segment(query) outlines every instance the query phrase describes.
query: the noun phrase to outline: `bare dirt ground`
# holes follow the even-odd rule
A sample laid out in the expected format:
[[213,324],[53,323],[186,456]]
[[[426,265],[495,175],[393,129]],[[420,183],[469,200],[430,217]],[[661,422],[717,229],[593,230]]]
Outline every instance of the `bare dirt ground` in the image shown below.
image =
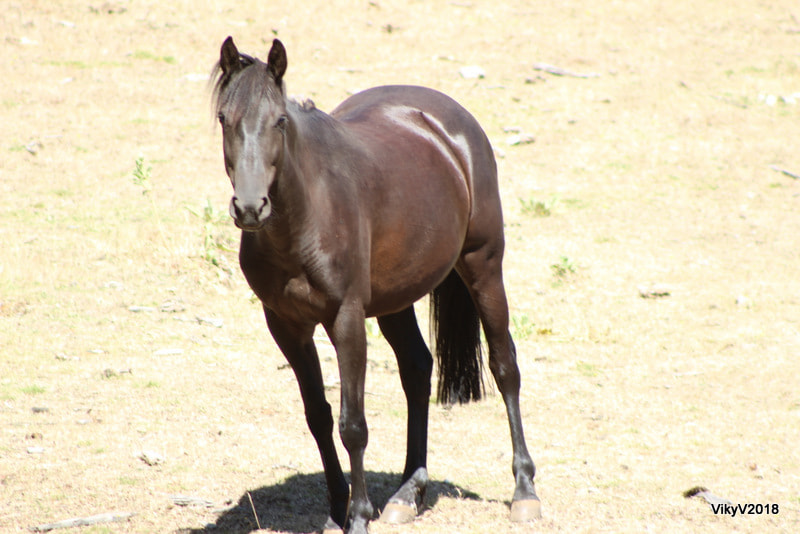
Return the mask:
[[[800,9],[795,1],[675,2],[399,2],[195,2],[1,1],[0,140],[0,532],[14,532],[72,517],[119,511],[136,514],[123,522],[83,528],[85,532],[271,531],[308,533],[321,525],[327,508],[319,458],[305,424],[295,381],[267,333],[260,310],[236,265],[237,232],[225,214],[230,193],[205,83],[223,38],[232,34],[243,51],[264,56],[275,34],[288,46],[288,90],[308,95],[327,111],[355,90],[389,82],[429,85],[455,97],[478,117],[496,147],[507,222],[506,277],[523,377],[523,412],[545,518],[533,525],[511,525],[506,517],[512,490],[510,440],[499,396],[465,407],[432,407],[429,465],[433,482],[425,512],[410,527],[372,526],[372,532],[799,532],[800,516],[800,181],[779,170],[800,173]],[[367,408],[371,434],[366,458],[374,503],[382,508],[403,466],[405,413],[393,356],[371,325]],[[716,516],[704,501],[681,494],[698,485],[736,504],[777,504],[777,514]],[[334,407],[339,404],[333,351],[323,340],[319,345]],[[558,76],[532,67],[544,62],[586,77]],[[208,500],[211,506],[174,504],[176,493]],[[467,80],[458,70],[480,65],[486,77]]]

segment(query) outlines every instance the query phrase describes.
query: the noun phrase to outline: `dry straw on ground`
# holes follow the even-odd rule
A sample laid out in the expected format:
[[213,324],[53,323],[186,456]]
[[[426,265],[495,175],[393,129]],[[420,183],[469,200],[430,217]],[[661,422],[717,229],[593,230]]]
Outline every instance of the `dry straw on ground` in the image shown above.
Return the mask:
[[[318,455],[306,428],[293,374],[275,348],[235,263],[236,233],[225,215],[229,191],[205,82],[222,40],[232,34],[243,50],[263,56],[275,34],[288,46],[290,91],[306,94],[328,111],[354,90],[383,83],[413,83],[439,88],[473,110],[497,148],[507,224],[506,276],[522,373],[524,418],[546,517],[536,525],[512,526],[506,520],[511,493],[510,446],[500,398],[495,395],[480,404],[431,412],[429,508],[408,528],[373,525],[372,532],[800,532],[800,392],[800,154],[800,11],[795,2],[512,2],[270,2],[3,2],[1,31],[0,244],[0,532],[12,532],[65,519],[114,512],[136,513],[126,521],[88,527],[85,532],[172,532],[219,524],[217,531],[256,529],[249,495],[264,531],[309,532],[325,518],[325,495]],[[371,432],[367,458],[374,504],[383,506],[403,466],[404,406],[392,354],[371,328],[367,407]],[[682,494],[697,485],[735,503],[777,503],[778,515],[715,516],[706,502]],[[332,349],[319,344],[333,402],[338,394]],[[463,66],[481,66],[485,76],[468,80],[458,73]],[[668,287],[667,294],[642,298],[639,288]],[[509,131],[534,142],[508,144]],[[162,461],[141,461],[145,450]]]

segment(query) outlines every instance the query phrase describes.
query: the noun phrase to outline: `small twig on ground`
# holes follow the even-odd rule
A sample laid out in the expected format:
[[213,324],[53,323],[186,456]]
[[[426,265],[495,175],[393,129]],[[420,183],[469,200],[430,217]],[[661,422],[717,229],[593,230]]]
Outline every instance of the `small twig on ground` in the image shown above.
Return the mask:
[[169,495],[169,497],[175,505],[180,506],[198,506],[203,507],[210,508],[214,507],[214,503],[211,501],[197,497],[184,495],[179,495]]
[[722,97],[715,95],[710,95],[710,97],[721,102],[737,107],[741,109],[748,109],[748,105],[743,103],[737,102],[731,99]]
[[640,297],[646,299],[654,299],[666,297],[670,296],[671,292],[670,288],[662,284],[651,284],[649,285],[643,285],[637,287]]
[[261,527],[259,519],[254,505],[252,497],[250,492],[248,491],[247,493],[248,497],[256,522],[256,523],[258,530],[261,530]]
[[104,523],[125,521],[136,514],[124,512],[125,513],[112,512],[86,517],[74,518],[47,524],[38,525],[28,528],[34,532],[46,532],[57,529],[69,528],[83,526],[87,526]]
[[580,78],[589,78],[600,77],[600,73],[577,73],[552,65],[544,63],[534,63],[532,67],[536,70],[545,72],[557,76],[564,76]]
[[800,174],[781,168],[771,164],[770,168],[775,171],[783,174],[797,180],[800,180]]

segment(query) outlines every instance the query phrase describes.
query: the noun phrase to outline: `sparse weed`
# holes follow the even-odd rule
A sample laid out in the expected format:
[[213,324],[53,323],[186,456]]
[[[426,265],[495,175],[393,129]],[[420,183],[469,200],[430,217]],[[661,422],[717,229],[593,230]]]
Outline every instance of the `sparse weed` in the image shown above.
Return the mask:
[[521,210],[524,215],[530,215],[536,217],[547,217],[551,215],[557,201],[557,197],[553,197],[549,200],[545,201],[530,199],[519,198],[521,206]]
[[554,276],[560,281],[563,281],[576,272],[576,267],[573,261],[566,256],[561,256],[560,261],[550,266]]
[[198,209],[187,207],[186,208],[190,213],[201,220],[203,224],[203,249],[202,258],[217,267],[230,274],[231,270],[226,264],[219,252],[236,252],[231,246],[228,239],[220,233],[219,226],[223,225],[227,219],[227,214],[224,212],[215,208],[208,198],[202,209]]
[[152,178],[152,167],[146,164],[144,156],[139,156],[134,163],[134,169],[132,173],[134,184],[142,188],[142,194],[146,196],[150,199],[150,203],[153,215],[156,219],[156,223],[163,248],[168,249],[168,242],[159,217],[158,216],[158,210],[152,195],[149,195],[152,189],[151,176]]
[[132,53],[132,58],[139,60],[145,60],[160,61],[169,64],[174,64],[178,61],[172,56],[160,56],[156,54],[149,51],[143,50],[138,50]]
[[519,314],[515,314],[511,316],[512,328],[512,336],[516,339],[522,340],[528,338],[533,334],[535,327],[534,323],[526,313]]
[[142,155],[135,160],[135,167],[133,173],[133,180],[134,184],[142,188],[142,194],[145,195],[151,191],[152,187],[150,180],[151,179],[152,167],[145,164],[145,160]]

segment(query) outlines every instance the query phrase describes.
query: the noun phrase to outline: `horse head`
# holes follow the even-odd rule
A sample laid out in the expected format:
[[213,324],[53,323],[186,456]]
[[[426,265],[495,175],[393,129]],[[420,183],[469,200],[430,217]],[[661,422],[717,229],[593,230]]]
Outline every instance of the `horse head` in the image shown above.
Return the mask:
[[257,59],[239,53],[232,38],[228,37],[222,45],[218,67],[220,74],[216,84],[216,108],[223,134],[223,151],[226,170],[234,190],[230,205],[230,213],[238,227],[245,231],[256,231],[264,227],[272,211],[271,191],[280,173],[285,149],[285,139],[288,123],[283,77],[287,66],[285,47],[278,39],[274,40],[266,64]]

